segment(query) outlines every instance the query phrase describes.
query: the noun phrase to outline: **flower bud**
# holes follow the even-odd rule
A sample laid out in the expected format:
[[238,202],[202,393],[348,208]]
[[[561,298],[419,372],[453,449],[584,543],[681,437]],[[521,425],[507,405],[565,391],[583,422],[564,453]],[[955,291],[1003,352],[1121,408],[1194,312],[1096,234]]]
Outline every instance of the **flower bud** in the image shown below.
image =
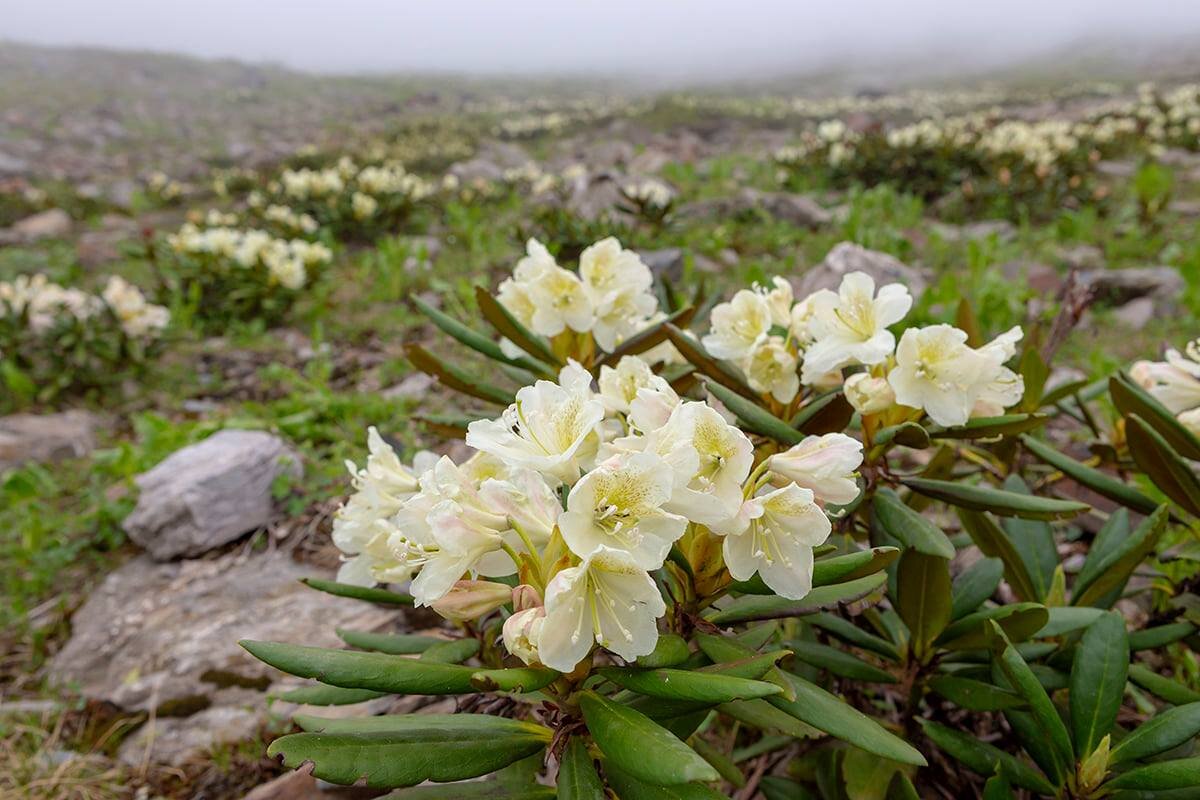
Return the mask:
[[489,581],[459,580],[445,596],[432,604],[433,610],[447,619],[460,622],[474,620],[512,601],[513,589],[506,585]]
[[843,387],[845,397],[852,407],[862,414],[873,414],[881,412],[889,408],[895,404],[895,395],[890,385],[885,378],[872,376],[868,373],[857,373],[847,378]]
[[512,598],[514,610],[518,612],[533,608],[540,607],[543,603],[542,599],[536,588],[526,584],[522,584],[512,589]]
[[516,612],[506,620],[502,630],[503,640],[507,650],[526,664],[531,665],[539,663],[538,645],[545,617],[544,607],[535,607]]

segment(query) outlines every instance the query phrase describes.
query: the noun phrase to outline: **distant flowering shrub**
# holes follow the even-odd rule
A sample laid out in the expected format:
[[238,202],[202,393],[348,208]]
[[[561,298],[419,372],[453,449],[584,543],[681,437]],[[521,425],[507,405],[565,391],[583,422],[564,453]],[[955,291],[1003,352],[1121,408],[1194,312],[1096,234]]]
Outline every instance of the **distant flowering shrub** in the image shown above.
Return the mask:
[[99,295],[53,283],[43,275],[20,276],[11,282],[0,282],[0,382],[7,387],[15,401],[49,402],[64,394],[85,391],[109,385],[122,371],[136,370],[156,354],[171,316],[165,307],[150,303],[137,287],[116,276],[110,277]]
[[160,251],[160,262],[166,268],[170,291],[175,302],[181,303],[203,319],[220,322],[236,319],[261,319],[269,323],[277,321],[288,311],[301,290],[311,283],[332,260],[332,252],[325,244],[298,239],[278,239],[261,230],[224,227],[203,227],[188,222],[169,237]]

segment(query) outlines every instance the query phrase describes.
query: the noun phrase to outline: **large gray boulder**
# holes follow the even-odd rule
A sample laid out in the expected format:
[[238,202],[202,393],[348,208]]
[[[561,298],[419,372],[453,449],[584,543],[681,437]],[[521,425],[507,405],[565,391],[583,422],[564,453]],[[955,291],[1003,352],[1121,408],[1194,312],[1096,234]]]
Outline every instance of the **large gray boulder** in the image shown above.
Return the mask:
[[63,238],[71,232],[72,222],[70,216],[63,210],[55,208],[40,212],[14,223],[11,230],[22,241],[33,242],[51,238]]
[[157,560],[199,555],[229,542],[248,532],[267,524],[273,512],[272,483],[282,474],[298,476],[303,472],[299,457],[281,438],[261,431],[223,430],[198,443],[181,449],[135,480],[140,490],[137,506],[122,524],[129,537],[148,551]]
[[887,253],[870,250],[851,242],[841,242],[833,247],[821,262],[810,269],[800,279],[796,294],[799,298],[822,289],[830,289],[836,291],[843,277],[849,273],[859,271],[871,276],[878,286],[890,283],[899,283],[907,287],[914,298],[919,298],[928,286],[929,280],[927,271],[908,265]]
[[1079,273],[1079,282],[1090,289],[1099,301],[1112,305],[1122,305],[1139,298],[1149,298],[1167,305],[1177,300],[1186,288],[1185,280],[1177,268],[1170,266],[1152,266],[1148,267],[1113,269],[1093,269]]
[[41,415],[33,414],[18,414],[0,417],[0,470],[27,462],[50,462],[68,458],[78,458],[88,455],[95,447],[94,431],[98,424],[97,416],[83,411],[74,410],[58,413]]

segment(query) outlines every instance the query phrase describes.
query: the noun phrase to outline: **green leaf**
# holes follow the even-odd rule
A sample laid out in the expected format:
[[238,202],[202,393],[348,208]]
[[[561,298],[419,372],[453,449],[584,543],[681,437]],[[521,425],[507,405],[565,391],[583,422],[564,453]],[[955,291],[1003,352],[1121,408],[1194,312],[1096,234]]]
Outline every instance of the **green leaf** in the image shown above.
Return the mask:
[[676,634],[663,634],[659,636],[654,650],[650,653],[637,659],[638,666],[645,668],[674,667],[688,660],[691,654],[686,640]]
[[1046,625],[1035,633],[1035,638],[1050,638],[1057,637],[1070,632],[1088,627],[1105,613],[1103,609],[1084,607],[1079,608],[1071,607],[1050,607],[1048,611],[1048,619]]
[[545,742],[549,742],[554,732],[540,724],[484,714],[455,713],[451,714],[421,714],[408,714],[330,718],[303,714],[295,715],[294,722],[306,732],[319,733],[381,733],[419,731],[434,729],[444,729],[457,732],[469,731],[482,738],[494,735],[529,735],[539,737]]
[[495,341],[456,320],[430,305],[418,296],[412,296],[412,301],[419,311],[432,321],[438,328],[464,345],[493,360],[526,370],[542,377],[554,374],[549,365],[530,358],[519,356],[514,358],[507,355]]
[[351,705],[386,696],[385,693],[362,689],[350,689],[317,683],[313,685],[301,687],[285,692],[279,696],[282,701],[303,705],[332,706]]
[[348,630],[338,628],[335,633],[345,642],[352,647],[397,655],[409,655],[422,653],[430,647],[445,640],[430,636],[410,634],[387,634]]
[[881,489],[876,493],[872,506],[880,523],[884,530],[907,547],[929,555],[947,559],[953,558],[956,551],[946,535],[929,520],[903,503],[891,489]]
[[1164,700],[1174,705],[1182,705],[1200,702],[1200,692],[1195,691],[1169,678],[1160,675],[1141,664],[1134,663],[1129,666],[1128,673],[1131,681]]
[[985,783],[982,800],[1013,800],[1013,796],[1009,782],[1007,778],[1004,774],[996,774]]
[[710,355],[699,341],[688,336],[676,326],[668,323],[664,327],[668,338],[686,361],[702,373],[723,386],[749,399],[757,399],[758,394],[751,389],[739,375],[723,363]]
[[475,297],[481,313],[499,334],[505,337],[537,360],[556,366],[563,364],[562,360],[555,355],[548,341],[543,337],[531,331],[522,324],[483,286],[475,286]]
[[989,776],[1002,772],[1015,785],[1043,795],[1056,795],[1056,789],[1040,772],[1006,752],[980,740],[975,736],[966,734],[929,720],[918,719],[929,739],[949,755],[980,775]]
[[1072,595],[1072,604],[1078,606],[1090,605],[1123,588],[1134,571],[1154,550],[1159,540],[1165,531],[1169,517],[1169,507],[1164,504],[1150,516],[1145,519],[1131,534],[1105,554],[1088,573],[1089,580],[1077,579]]
[[980,712],[990,712],[1022,707],[1026,704],[1020,697],[1013,693],[989,683],[969,678],[952,675],[939,675],[930,680],[929,685],[933,691],[959,706],[968,710]]
[[1072,593],[1078,595],[1101,574],[1104,560],[1116,552],[1129,537],[1131,531],[1129,510],[1125,508],[1117,508],[1108,518],[1094,537],[1082,567],[1076,575]]
[[1048,612],[1045,607],[1035,603],[1016,603],[1003,606],[988,608],[968,615],[948,626],[935,643],[939,647],[952,650],[966,650],[986,647],[991,640],[991,623],[997,623],[1011,641],[1023,641],[1033,636],[1044,627],[1048,618]]
[[[1044,520],[1003,519],[1002,526],[1023,562],[1038,594],[1035,599],[1046,602],[1053,586],[1055,572],[1059,562],[1052,529]],[[1019,476],[1011,475],[1004,482],[1005,490],[1015,494],[1031,496],[1029,489]]]
[[1111,790],[1126,789],[1145,791],[1160,791],[1176,789],[1194,789],[1200,785],[1200,756],[1178,760],[1164,761],[1132,769],[1112,779],[1105,784],[1106,788]]
[[663,785],[659,782],[639,779],[634,774],[615,765],[611,760],[606,758],[604,762],[604,771],[610,785],[618,794],[621,800],[727,800],[725,795],[701,783],[683,783]]
[[897,574],[897,596],[896,609],[909,631],[912,650],[917,659],[923,662],[928,660],[931,644],[945,629],[950,620],[951,610],[951,583],[947,559],[914,550],[905,550],[900,559]]
[[1028,451],[1038,459],[1060,471],[1080,484],[1111,500],[1144,514],[1150,514],[1157,506],[1154,500],[1118,479],[1104,472],[1076,461],[1052,448],[1048,445],[1028,436],[1022,436],[1021,440]]
[[672,669],[636,669],[617,667],[600,667],[596,673],[621,687],[645,695],[664,699],[692,701],[716,704],[737,700],[759,698],[781,693],[780,687],[766,682],[718,674]]
[[860,628],[850,621],[829,612],[821,612],[809,616],[806,621],[849,644],[875,653],[891,661],[898,661],[901,655],[893,643]]
[[794,739],[809,738],[820,735],[820,733],[785,711],[775,707],[765,700],[756,699],[719,705],[717,710],[729,717],[755,729],[762,731],[776,730]]
[[839,389],[805,403],[791,421],[792,425],[806,434],[817,435],[843,431],[849,424],[855,412],[853,408]]
[[902,484],[919,493],[965,509],[977,511],[989,511],[1001,516],[1014,516],[1027,519],[1053,520],[1071,518],[1089,510],[1090,506],[1080,502],[1023,495],[980,485],[969,485],[951,481],[917,478],[902,479]]
[[470,679],[471,686],[477,691],[515,693],[523,693],[536,691],[547,686],[559,677],[561,673],[542,667],[519,667],[503,669],[479,670],[472,668]]
[[859,579],[882,571],[899,557],[900,549],[892,547],[877,547],[842,555],[817,559],[814,564],[813,581],[814,588]]
[[725,608],[708,612],[704,617],[713,624],[723,625],[760,620],[800,616],[860,599],[880,587],[886,580],[886,574],[881,572],[847,582],[815,588],[802,600],[790,600],[780,597],[748,595],[737,598]]
[[556,783],[558,800],[604,800],[605,796],[603,785],[597,772],[594,762],[584,739],[578,736],[573,736],[569,739],[563,754]]
[[1173,501],[1193,515],[1200,516],[1200,479],[1191,467],[1160,433],[1155,430],[1138,415],[1134,414],[1126,417],[1126,439],[1131,454],[1138,467],[1150,477],[1158,488]]
[[1129,645],[1132,652],[1157,649],[1190,636],[1197,631],[1197,626],[1189,622],[1184,621],[1157,626],[1134,632],[1129,634]]
[[1109,764],[1115,764],[1146,759],[1175,748],[1200,734],[1200,701],[1167,709],[1142,724],[1117,744],[1110,753]]
[[607,760],[636,779],[653,784],[681,784],[697,781],[716,781],[721,776],[702,757],[672,734],[638,712],[593,692],[586,691],[579,694],[579,703],[589,731]]
[[792,683],[797,698],[793,702],[780,697],[767,698],[767,702],[815,728],[869,752],[904,764],[923,766],[927,763],[922,755],[907,742],[886,730],[875,720],[863,714],[834,695],[795,675],[784,673],[787,680]]
[[972,419],[963,425],[948,428],[931,430],[930,437],[934,439],[959,439],[966,440],[1010,436],[1038,428],[1045,424],[1049,417],[1045,415],[1033,414],[1014,414],[992,417],[981,417]]
[[707,389],[741,421],[745,430],[765,436],[777,442],[787,445],[797,444],[806,438],[805,434],[791,427],[788,423],[772,414],[756,402],[748,399],[729,389],[714,380],[707,380],[705,384]]
[[376,588],[364,587],[327,580],[314,578],[305,578],[300,581],[313,589],[334,595],[363,600],[382,605],[394,605],[411,606],[415,603],[411,596]]
[[905,422],[900,424],[887,427],[877,431],[873,439],[873,444],[877,447],[893,443],[914,449],[924,449],[930,446],[930,436],[924,427],[914,422]]
[[1178,421],[1175,415],[1160,402],[1140,387],[1123,372],[1109,379],[1109,391],[1114,404],[1124,417],[1136,415],[1146,422],[1168,442],[1170,446],[1181,455],[1192,460],[1200,460],[1200,440]]
[[1024,699],[1030,709],[1030,713],[1047,745],[1051,760],[1049,764],[1043,764],[1053,782],[1061,786],[1074,771],[1075,760],[1070,735],[1047,693],[1014,646],[1001,640],[1003,647],[996,656],[995,663],[1012,685],[1015,692]]
[[[920,797],[910,779],[902,773],[896,772],[887,788],[886,800],[920,800]],[[865,775],[861,777],[867,781],[866,788],[871,789],[871,778]],[[847,783],[849,784],[851,775],[847,775]],[[876,771],[883,768],[879,766],[875,766]],[[852,754],[848,753],[846,759]],[[844,763],[849,764],[849,759]]]
[[404,352],[408,360],[419,370],[435,378],[444,386],[467,395],[503,406],[507,406],[513,402],[514,397],[512,392],[480,381],[477,375],[430,353],[420,345],[415,343],[404,344]]
[[1123,617],[1114,611],[1102,615],[1085,630],[1075,654],[1070,679],[1070,711],[1077,757],[1081,760],[1086,759],[1106,735],[1110,734],[1115,724],[1125,688],[1129,658],[1129,646]]
[[1001,559],[984,557],[974,563],[955,578],[952,587],[952,601],[951,620],[957,620],[974,611],[995,593],[1003,576],[1004,564]]
[[404,717],[381,717],[353,720],[358,726],[328,724],[319,732],[307,732],[280,737],[269,746],[268,756],[282,755],[284,765],[295,768],[311,760],[315,777],[342,785],[350,785],[362,781],[367,787],[392,788],[410,786],[429,780],[440,782],[463,780],[490,773],[543,750],[549,740],[549,729],[497,718],[488,724],[472,718],[485,715],[409,715]]
[[836,676],[862,681],[881,683],[896,683],[898,679],[891,674],[857,657],[836,648],[814,642],[793,641],[788,643],[788,647],[793,651],[796,659],[811,666],[825,670]]
[[745,777],[735,763],[727,756],[700,736],[692,736],[689,742],[693,749],[718,771],[722,778],[738,788],[744,787],[746,783]]
[[420,656],[421,661],[451,664],[458,664],[474,656],[480,649],[479,640],[471,638],[464,638],[455,640],[440,641],[424,650]]
[[981,512],[959,509],[957,514],[970,538],[985,556],[998,558],[1004,563],[1004,578],[1019,598],[1028,601],[1038,600],[1038,594],[1022,558],[1006,532],[989,516]]

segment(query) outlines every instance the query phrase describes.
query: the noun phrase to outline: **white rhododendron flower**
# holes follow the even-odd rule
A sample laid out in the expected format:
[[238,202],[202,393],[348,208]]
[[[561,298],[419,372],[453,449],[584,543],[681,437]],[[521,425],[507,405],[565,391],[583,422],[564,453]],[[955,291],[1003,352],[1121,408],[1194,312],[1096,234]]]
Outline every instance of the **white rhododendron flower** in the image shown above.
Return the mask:
[[769,333],[772,323],[771,306],[762,294],[751,290],[741,290],[728,302],[720,304],[713,308],[711,315],[711,332],[701,339],[705,349],[716,358],[739,361],[749,355],[753,348]]
[[745,502],[735,520],[714,532],[724,535],[722,550],[726,565],[732,577],[738,580],[748,580],[757,572],[769,588],[781,596],[790,599],[801,599],[811,591],[814,562],[813,548],[823,543],[831,532],[830,520],[814,501],[814,492],[790,483],[781,488],[767,491]]
[[1138,361],[1130,368],[1130,375],[1135,381],[1174,414],[1180,414],[1200,407],[1200,338],[1187,344],[1184,354],[1172,348],[1166,351],[1165,362]]
[[776,275],[772,280],[771,288],[757,287],[758,291],[765,297],[769,308],[773,325],[785,328],[791,323],[794,298],[792,286],[787,280]]
[[643,320],[657,309],[657,301],[651,291],[653,276],[638,254],[634,251],[623,249],[617,239],[609,237],[586,248],[581,254],[579,264],[579,276],[583,281],[595,315],[594,325],[590,328],[598,344],[605,350],[611,351],[622,339],[635,332]]
[[533,665],[541,663],[539,644],[546,614],[545,609],[541,606],[517,611],[506,619],[502,627],[502,638],[507,651],[528,665]]
[[754,346],[743,362],[743,368],[748,384],[756,391],[771,395],[779,403],[789,403],[800,389],[800,378],[797,372],[797,357],[786,347],[783,338],[770,335]]
[[985,370],[985,377],[972,410],[971,417],[999,416],[1007,408],[1020,402],[1024,393],[1024,382],[1022,377],[1003,365],[1015,356],[1017,343],[1024,335],[1020,327],[1015,327],[975,351],[987,360],[988,366]]
[[671,497],[673,475],[669,465],[653,453],[633,453],[615,456],[599,465],[580,479],[568,496],[567,509],[559,518],[559,527],[568,546],[576,555],[585,558],[602,548],[622,551],[640,568],[648,570],[661,566],[672,545],[685,531],[687,518],[668,512],[663,507]]
[[854,474],[863,461],[862,443],[842,433],[831,433],[820,436],[810,436],[785,452],[770,456],[770,470],[785,480],[794,482],[801,487],[811,490],[817,499],[824,503],[846,505],[857,498],[860,490]]
[[673,392],[666,380],[654,373],[650,366],[642,359],[634,355],[622,356],[615,369],[606,365],[600,367],[598,382],[600,398],[610,413],[628,414],[641,389],[651,389],[662,393]]
[[852,272],[844,276],[837,293],[825,289],[816,293],[808,300],[812,308],[808,328],[814,342],[805,350],[802,379],[807,384],[812,384],[822,374],[853,364],[873,365],[885,361],[895,348],[895,338],[887,328],[905,317],[912,305],[912,298],[905,287],[899,284],[885,285],[876,295],[874,279],[862,272]]
[[497,420],[477,420],[469,425],[466,440],[468,445],[513,464],[536,470],[561,482],[573,483],[579,476],[582,461],[591,455],[598,443],[600,424],[605,414],[604,403],[591,391],[591,375],[574,361],[561,370],[558,383],[541,380],[518,391],[515,400]]
[[856,373],[846,379],[843,385],[843,393],[850,405],[861,414],[873,414],[881,412],[895,405],[895,394],[886,378],[873,376],[868,373]]
[[537,644],[538,655],[543,665],[568,673],[587,656],[594,644],[599,644],[629,661],[653,651],[658,639],[657,618],[665,613],[666,605],[652,578],[623,551],[601,546],[578,565],[562,570],[551,581],[546,590],[545,614]]

